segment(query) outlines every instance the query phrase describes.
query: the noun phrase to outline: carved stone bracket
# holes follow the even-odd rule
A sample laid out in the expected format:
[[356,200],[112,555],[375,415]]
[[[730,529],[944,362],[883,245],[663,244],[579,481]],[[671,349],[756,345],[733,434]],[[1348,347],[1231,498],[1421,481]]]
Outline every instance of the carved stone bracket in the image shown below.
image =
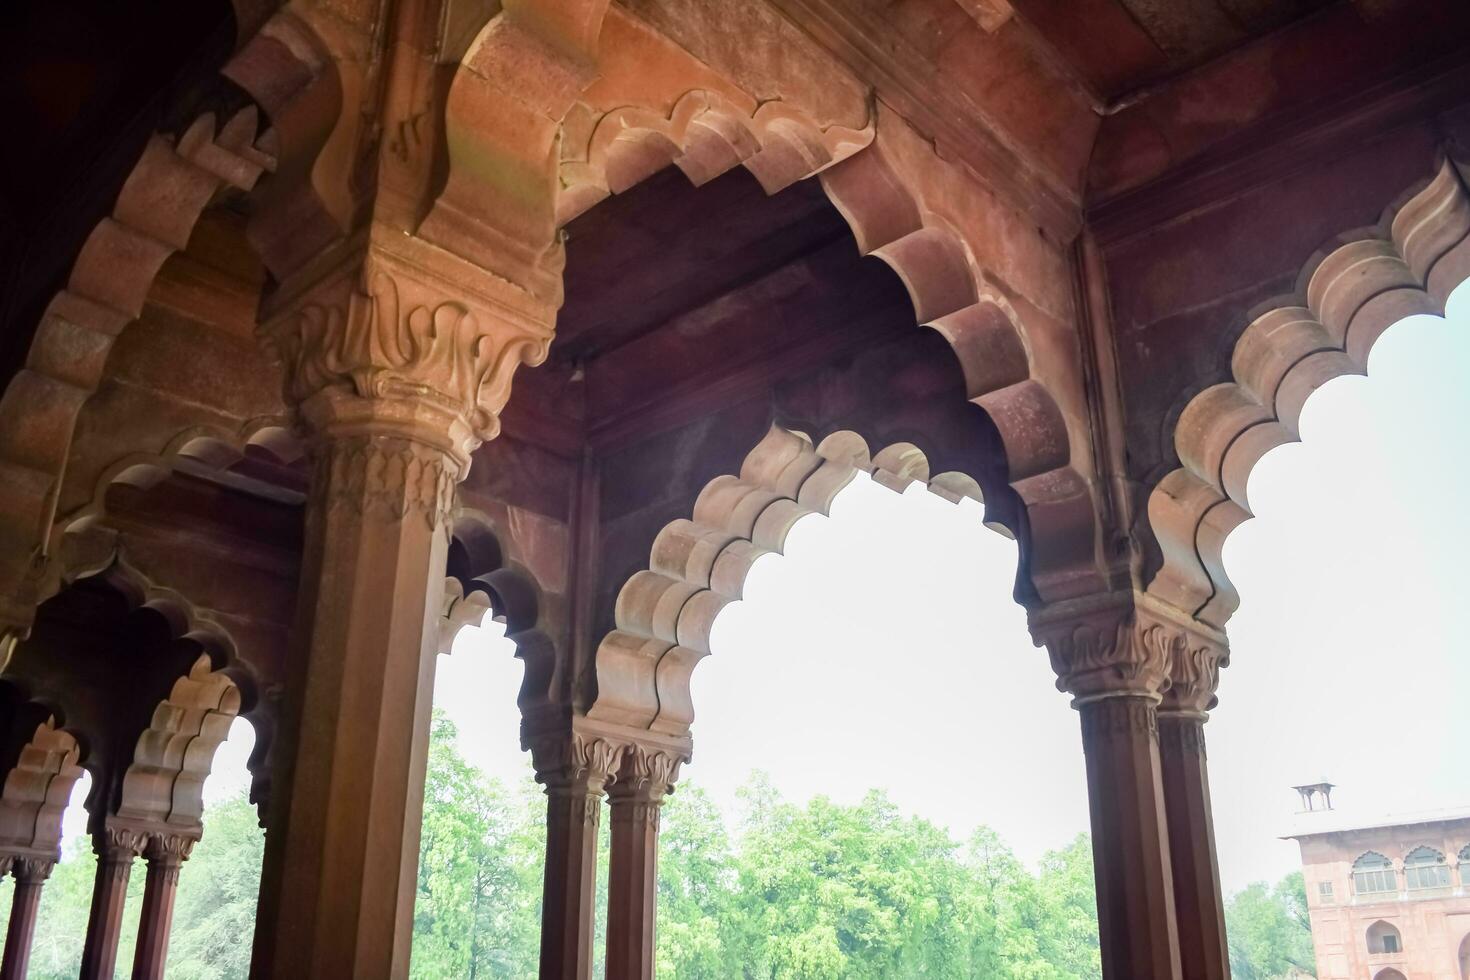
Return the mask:
[[514,371],[520,364],[538,365],[546,356],[552,336],[554,311],[511,284],[453,254],[415,238],[375,226],[284,286],[270,301],[261,332],[263,343],[286,368],[285,397],[306,429],[317,435],[394,434],[435,446],[452,455],[464,472],[473,449],[499,432],[499,413],[509,396]]
[[1113,697],[1143,697],[1159,703],[1177,682],[1181,688],[1181,705],[1205,704],[1210,701],[1227,648],[1223,634],[1139,593],[1120,593],[1054,604],[1031,614],[1031,629],[1038,645],[1046,645],[1057,680],[1058,689],[1073,694],[1075,707]]

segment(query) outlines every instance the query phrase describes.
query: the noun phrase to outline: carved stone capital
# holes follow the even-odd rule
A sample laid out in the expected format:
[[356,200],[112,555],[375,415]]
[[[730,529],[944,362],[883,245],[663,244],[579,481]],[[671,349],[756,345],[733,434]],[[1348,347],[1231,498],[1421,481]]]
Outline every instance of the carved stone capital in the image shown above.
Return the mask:
[[594,803],[609,782],[616,777],[622,757],[622,747],[610,741],[573,732],[539,735],[528,741],[537,780],[544,785],[548,794],[587,793]]
[[[1124,593],[1056,604],[1032,614],[1031,625],[1036,642],[1047,647],[1059,689],[1073,694],[1076,707],[1105,698],[1125,696],[1160,700],[1174,683],[1176,664],[1193,692],[1209,678],[1190,673],[1207,665],[1203,652],[1198,659],[1193,651],[1224,650],[1223,637],[1210,636],[1208,627],[1190,621],[1184,614],[1149,601],[1145,595]],[[1218,664],[1220,656],[1212,654],[1214,663]]]
[[175,833],[160,833],[151,835],[143,853],[150,863],[180,864],[191,856],[193,848],[199,838],[187,834]]
[[19,884],[39,884],[45,881],[50,875],[56,863],[56,858],[52,856],[17,856],[12,859],[10,870]]
[[475,446],[499,432],[499,413],[509,396],[513,374],[520,364],[538,364],[545,358],[552,336],[554,310],[528,300],[525,293],[457,256],[411,236],[374,226],[359,240],[322,259],[273,296],[261,332],[263,343],[286,369],[285,396],[303,425],[314,434],[394,433],[440,447],[456,456],[464,469]]
[[[625,753],[617,773],[616,781],[609,790],[609,796],[615,800],[629,800],[651,803],[656,807],[673,788],[685,759],[680,755],[662,748],[633,745]],[[615,807],[615,819],[618,811]]]
[[1202,721],[1207,712],[1215,706],[1217,700],[1215,696],[1219,681],[1221,668],[1227,666],[1229,661],[1228,647],[1197,636],[1189,637],[1181,648],[1176,651],[1171,661],[1170,682],[1159,709],[1161,713],[1197,715]]
[[133,859],[142,854],[148,843],[149,834],[145,831],[129,826],[113,824],[109,822],[93,840],[94,850],[99,858],[105,861],[130,863]]

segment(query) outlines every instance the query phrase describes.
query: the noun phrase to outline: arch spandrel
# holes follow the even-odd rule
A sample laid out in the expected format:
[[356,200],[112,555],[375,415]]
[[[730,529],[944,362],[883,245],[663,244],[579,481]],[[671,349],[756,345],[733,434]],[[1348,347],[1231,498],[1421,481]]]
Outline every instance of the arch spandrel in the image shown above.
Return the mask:
[[1454,161],[1444,159],[1432,180],[1389,213],[1378,228],[1352,234],[1317,256],[1302,270],[1295,298],[1261,312],[1240,337],[1231,360],[1233,380],[1202,391],[1185,408],[1172,432],[1181,466],[1163,477],[1148,497],[1148,519],[1163,560],[1147,589],[1150,593],[1214,626],[1223,626],[1240,601],[1223,568],[1222,549],[1229,532],[1251,516],[1246,488],[1252,468],[1272,448],[1299,439],[1299,417],[1309,396],[1329,381],[1345,374],[1364,374],[1371,346],[1394,323],[1413,314],[1442,315],[1449,293],[1470,276],[1470,194]]

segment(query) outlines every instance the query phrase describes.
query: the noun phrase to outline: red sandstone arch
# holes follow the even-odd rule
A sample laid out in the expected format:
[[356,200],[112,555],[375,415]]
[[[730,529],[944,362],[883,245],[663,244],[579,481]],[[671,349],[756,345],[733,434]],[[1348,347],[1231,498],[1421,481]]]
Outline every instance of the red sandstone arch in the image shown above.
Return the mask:
[[73,733],[58,726],[54,715],[38,725],[32,738],[22,750],[15,766],[6,776],[0,795],[0,851],[12,853],[18,851],[35,852],[54,856],[59,854],[63,816],[73,788],[84,771],[80,765],[81,747]]
[[615,606],[615,629],[602,639],[595,654],[597,697],[586,713],[588,719],[676,737],[687,737],[694,714],[688,686],[696,664],[709,653],[710,632],[721,609],[741,597],[744,581],[755,561],[766,554],[781,553],[788,532],[804,515],[829,513],[834,497],[862,471],[870,473],[874,481],[899,493],[914,482],[953,502],[966,498],[982,501],[979,484],[965,473],[930,474],[928,459],[911,443],[897,443],[873,455],[862,438],[851,431],[836,432],[814,447],[806,436],[774,426],[742,463],[740,474],[716,477],[699,493],[691,520],[679,519],[663,528],[653,545],[648,569],[634,574],[619,591]]
[[1232,361],[1234,381],[1208,388],[1188,403],[1173,433],[1181,466],[1164,477],[1149,496],[1148,516],[1164,560],[1147,591],[1215,627],[1221,627],[1238,605],[1238,596],[1223,567],[1222,548],[1230,532],[1251,516],[1246,490],[1251,469],[1271,449],[1298,438],[1298,424],[1305,401],[1325,383],[1344,374],[1364,374],[1370,348],[1387,328],[1406,316],[1421,313],[1442,314],[1448,294],[1470,275],[1470,194],[1454,161],[1446,160],[1428,185],[1386,215],[1378,227],[1346,237],[1342,244],[1309,262],[1300,275],[1297,296],[1255,318],[1237,343]]
[[2,533],[7,553],[26,558],[43,545],[77,413],[100,381],[106,358],[117,335],[140,314],[153,279],[169,254],[185,247],[198,216],[222,186],[247,191],[272,160],[257,147],[257,111],[248,106],[218,126],[211,112],[198,117],[176,141],[162,135],[153,136],[123,187],[112,214],[96,226],[79,253],[65,289],[50,302],[35,335],[25,366],[11,381],[0,400],[0,470],[10,491]]
[[241,690],[226,672],[214,669],[209,653],[203,653],[155,710],[149,728],[138,737],[132,763],[124,774],[117,816],[123,820],[183,829],[187,832],[202,831],[203,789],[215,752],[228,736],[230,725],[241,709]]
[[542,606],[541,591],[533,574],[519,563],[505,558],[505,551],[493,522],[484,513],[462,506],[454,512],[453,537],[468,546],[475,575],[466,582],[452,575],[446,579],[439,635],[439,653],[448,655],[459,632],[465,625],[481,626],[492,618],[505,624],[505,637],[515,644],[515,655],[524,665],[524,678],[516,701],[524,719],[530,720],[547,711],[553,711],[553,687],[558,661],[555,643],[541,624]]
[[872,123],[865,131],[833,126],[824,130],[799,107],[777,102],[743,104],[716,91],[690,90],[680,97],[667,117],[641,106],[624,106],[590,118],[568,117],[556,210],[557,224],[564,224],[611,194],[621,193],[672,163],[694,184],[700,186],[740,164],[750,171],[770,195],[818,172],[868,145],[874,136]]

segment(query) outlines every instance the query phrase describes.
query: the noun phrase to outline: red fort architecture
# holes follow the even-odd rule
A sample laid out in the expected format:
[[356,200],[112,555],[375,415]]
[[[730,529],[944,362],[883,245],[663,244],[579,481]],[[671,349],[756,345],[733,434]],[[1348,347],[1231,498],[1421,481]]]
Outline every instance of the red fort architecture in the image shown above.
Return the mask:
[[1470,975],[1470,807],[1375,817],[1353,817],[1330,806],[1330,784],[1297,787],[1305,804],[1287,838],[1299,842],[1319,980],[1461,980]]
[[[1438,313],[1470,270],[1470,3],[1433,0],[9,0],[0,16],[0,87],[9,108],[0,184],[0,862],[17,881],[1,976],[22,977],[70,786],[88,771],[87,826],[99,860],[81,975],[113,977],[128,877],[147,876],[133,977],[163,976],[176,880],[202,830],[202,785],[232,719],[245,717],[258,734],[250,771],[266,839],[252,969],[258,978],[406,977],[435,659],[461,625],[501,616],[523,666],[521,738],[548,799],[540,976],[591,977],[598,822],[611,822],[606,977],[651,978],[660,809],[699,737],[689,682],[752,563],[862,471],[895,490],[919,483],[946,500],[975,499],[1020,548],[1013,593],[1079,717],[1091,810],[1103,970],[1108,980],[1219,980],[1229,975],[1204,741],[1237,597],[1221,566],[1224,540],[1250,513],[1247,479],[1263,453],[1294,438],[1304,402],[1328,379],[1361,371],[1378,335],[1407,314]],[[1431,846],[1462,889],[1449,827],[1370,845],[1402,891],[1414,847]],[[1413,900],[1393,898],[1379,915],[1415,957]],[[1362,943],[1344,868],[1342,947]]]

